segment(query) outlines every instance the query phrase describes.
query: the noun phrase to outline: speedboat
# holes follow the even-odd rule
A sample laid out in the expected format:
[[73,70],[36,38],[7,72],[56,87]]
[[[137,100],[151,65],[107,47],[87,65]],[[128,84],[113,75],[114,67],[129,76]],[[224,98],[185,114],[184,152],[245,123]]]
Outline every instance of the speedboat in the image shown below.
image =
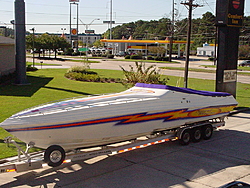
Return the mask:
[[137,83],[134,87],[120,93],[71,99],[53,103],[42,105],[28,109],[13,115],[0,124],[1,127],[26,143],[32,143],[37,147],[45,149],[53,145],[61,146],[66,152],[76,148],[84,148],[105,145],[133,139],[142,136],[148,135],[159,130],[164,130],[173,129],[183,125],[190,124],[215,118],[226,116],[238,104],[233,96],[227,93],[220,92],[200,91],[191,89],[162,85]]

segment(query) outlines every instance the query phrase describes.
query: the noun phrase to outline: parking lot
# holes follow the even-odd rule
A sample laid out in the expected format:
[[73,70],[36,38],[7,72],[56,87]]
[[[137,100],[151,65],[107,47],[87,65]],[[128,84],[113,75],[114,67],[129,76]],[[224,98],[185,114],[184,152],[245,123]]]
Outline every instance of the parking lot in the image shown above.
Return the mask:
[[233,115],[226,120],[226,126],[221,128],[219,131],[215,131],[213,137],[209,140],[203,140],[198,143],[192,143],[187,146],[180,146],[178,141],[164,143],[116,155],[110,157],[104,156],[85,161],[79,161],[75,163],[68,163],[56,168],[45,167],[43,169],[21,173],[14,173],[0,174],[0,187],[92,187],[130,187],[164,187],[185,188],[189,187],[196,188],[218,187],[234,180],[243,181],[250,184],[250,110]]

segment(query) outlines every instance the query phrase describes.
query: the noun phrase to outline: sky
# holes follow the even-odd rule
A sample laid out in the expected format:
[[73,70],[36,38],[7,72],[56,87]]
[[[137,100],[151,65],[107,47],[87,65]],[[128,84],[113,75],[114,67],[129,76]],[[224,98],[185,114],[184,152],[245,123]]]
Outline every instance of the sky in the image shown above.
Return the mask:
[[[69,0],[25,0],[26,10],[26,30],[29,30],[34,27],[36,33],[43,33],[47,32],[52,33],[63,33],[61,32],[69,33],[70,27],[69,28],[70,16],[70,5]],[[164,17],[171,18],[172,10],[172,4],[173,0],[112,0],[112,19],[116,24],[112,26],[124,23],[134,22],[138,20],[142,20],[146,21],[153,20],[158,20]],[[82,23],[87,24],[93,23],[88,26],[88,29],[95,30],[95,33],[100,34],[104,33],[108,29],[108,25],[103,23],[103,21],[110,21],[110,8],[111,0],[79,0],[79,24],[81,24],[79,28],[79,33],[83,33],[86,28]],[[14,19],[14,0],[0,0],[0,26],[6,26],[12,28],[10,21]],[[215,14],[216,0],[194,0],[194,4],[202,5],[202,7],[195,8],[193,11],[193,18],[203,17],[201,16],[208,11]],[[187,18],[188,12],[187,8],[180,3],[186,0],[175,0],[175,9],[176,19],[182,19]],[[250,0],[245,0],[245,16],[250,16]],[[72,14],[71,18],[73,24],[76,23],[76,6],[72,4]]]

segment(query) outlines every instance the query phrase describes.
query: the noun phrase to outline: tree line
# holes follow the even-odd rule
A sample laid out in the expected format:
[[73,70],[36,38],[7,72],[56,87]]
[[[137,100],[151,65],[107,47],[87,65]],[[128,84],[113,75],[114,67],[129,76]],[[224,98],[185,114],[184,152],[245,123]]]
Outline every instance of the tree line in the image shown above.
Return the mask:
[[[112,28],[112,39],[120,39],[124,38],[128,39],[131,35],[135,39],[139,39],[164,40],[170,36],[174,25],[174,40],[186,40],[187,32],[187,18],[180,20],[175,21],[173,25],[172,22],[169,18],[160,18],[162,19],[147,21],[139,20],[135,22],[126,23]],[[191,45],[191,49],[194,50],[201,46],[205,43],[215,43],[216,34],[215,17],[211,12],[207,12],[200,18],[192,19],[192,33],[191,40],[195,42]],[[30,33],[27,33],[26,41],[27,49],[33,49],[33,38],[34,40],[34,46],[37,53],[44,55],[47,50],[50,53],[52,50],[56,58],[58,50],[69,50],[72,46],[67,42],[65,38],[55,35],[51,35],[47,33],[38,36],[34,36]],[[244,18],[243,26],[240,33],[240,56],[249,56],[250,50],[250,15]],[[13,37],[13,29],[7,28],[5,35]],[[110,30],[103,33],[103,37],[109,38]],[[97,41],[93,45],[99,46],[104,45]],[[185,45],[181,46],[182,50],[185,50]],[[1,30],[0,35],[4,35],[3,30]],[[172,46],[176,51],[177,46]]]
[[[34,48],[34,52],[32,53],[38,53],[40,58],[40,56],[41,54],[45,55],[46,52],[48,52],[50,57],[51,52],[55,53],[54,54],[54,58],[57,58],[57,54],[60,50],[64,51],[68,50],[71,46],[70,44],[65,38],[55,35],[44,34],[36,36],[36,35],[31,34],[27,36],[26,37],[26,48],[29,49],[33,49],[33,46]],[[34,43],[34,46],[33,45]]]
[[[120,39],[124,38],[128,39],[131,35],[135,39],[150,39],[155,40],[153,39],[165,40],[166,38],[171,36],[172,26],[172,21],[168,18],[164,18],[157,20],[145,21],[141,20],[134,22],[126,23],[112,28],[112,39]],[[201,47],[205,43],[215,43],[216,34],[215,17],[211,12],[205,12],[201,18],[192,19],[192,33],[191,40],[195,42],[191,45],[191,49],[196,50],[197,47]],[[187,34],[187,25],[188,21],[187,18],[180,20],[174,22],[174,40],[186,40]],[[250,40],[250,16],[246,16],[248,17],[244,17],[244,25],[242,29],[240,35],[240,44],[249,46]],[[109,38],[110,30],[107,30],[103,35],[104,37]]]

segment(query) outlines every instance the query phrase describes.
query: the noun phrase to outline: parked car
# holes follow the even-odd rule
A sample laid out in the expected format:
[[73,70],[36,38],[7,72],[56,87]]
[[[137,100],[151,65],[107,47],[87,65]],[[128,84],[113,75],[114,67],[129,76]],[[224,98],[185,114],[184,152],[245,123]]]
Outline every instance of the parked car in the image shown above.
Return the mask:
[[235,181],[231,182],[227,184],[220,187],[218,188],[236,188],[240,187],[241,188],[250,188],[250,185],[246,183],[238,181]]
[[240,64],[239,62],[239,66],[243,66],[242,67],[246,66],[250,66],[250,60],[246,60],[242,61]]
[[118,53],[114,55],[121,57],[122,57],[126,55],[126,52],[121,51]]

